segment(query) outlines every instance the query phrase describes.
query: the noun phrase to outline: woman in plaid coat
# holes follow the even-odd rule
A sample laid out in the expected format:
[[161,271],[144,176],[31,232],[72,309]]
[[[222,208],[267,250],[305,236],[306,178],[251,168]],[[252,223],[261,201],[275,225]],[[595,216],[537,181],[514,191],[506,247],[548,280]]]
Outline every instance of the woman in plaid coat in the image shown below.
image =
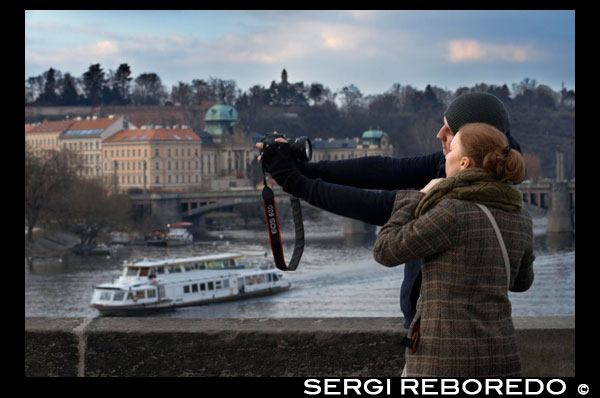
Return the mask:
[[[446,178],[435,179],[420,191],[398,191],[391,217],[378,234],[374,249],[374,258],[385,266],[395,266],[417,258],[423,258],[421,295],[417,303],[417,313],[409,330],[409,336],[419,329],[419,337],[414,353],[407,347],[405,375],[416,377],[521,377],[521,369],[507,289],[518,293],[527,290],[533,282],[533,232],[531,218],[522,206],[522,194],[512,186],[512,182],[522,181],[525,175],[525,164],[521,154],[508,147],[506,136],[490,125],[478,123],[464,125],[452,140],[446,159]],[[497,236],[487,216],[475,203],[485,204],[496,220],[506,247],[510,264],[510,285],[507,286],[507,271]]]

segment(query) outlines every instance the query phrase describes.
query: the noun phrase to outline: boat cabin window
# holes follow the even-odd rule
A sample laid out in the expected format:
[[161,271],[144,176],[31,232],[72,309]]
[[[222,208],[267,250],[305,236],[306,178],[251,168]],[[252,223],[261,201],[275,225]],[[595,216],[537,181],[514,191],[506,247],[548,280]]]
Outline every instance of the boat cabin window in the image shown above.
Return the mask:
[[125,293],[124,291],[117,291],[114,293],[113,300],[114,301],[122,301],[124,297]]
[[151,290],[147,290],[147,296],[148,298],[152,298],[156,297],[156,290],[152,289]]
[[216,281],[215,284],[215,289],[218,289],[222,288],[222,281],[218,280],[220,281]]
[[184,266],[186,271],[193,271],[195,268],[194,264],[187,264]]
[[214,284],[212,281],[207,283],[209,291],[210,290],[214,290]]
[[170,274],[171,273],[176,273],[181,272],[181,269],[179,265],[175,265],[177,266],[170,266],[168,269]]
[[192,293],[194,293],[198,292],[198,285],[196,284],[192,284]]
[[137,268],[131,267],[126,267],[124,271],[124,276],[137,276],[138,270]]
[[183,292],[186,293],[190,293],[190,286],[188,285],[184,285],[183,288]]
[[156,268],[157,274],[164,274],[165,272],[165,267],[161,267],[163,266],[159,267]]
[[140,269],[140,276],[148,276],[149,272],[149,268],[145,267]]
[[205,283],[200,283],[200,289],[201,291],[205,291],[206,290],[206,286]]
[[206,262],[200,262],[202,263],[198,264],[198,269],[206,269]]
[[145,291],[143,290],[141,290],[136,292],[137,296],[138,299],[142,299],[145,298]]
[[102,291],[100,295],[100,300],[111,300],[112,291]]
[[229,280],[227,279],[225,280],[223,280],[223,288],[229,288]]
[[217,269],[225,267],[223,265],[223,261],[221,260],[217,260],[215,261],[209,261],[207,265],[207,268],[217,268]]

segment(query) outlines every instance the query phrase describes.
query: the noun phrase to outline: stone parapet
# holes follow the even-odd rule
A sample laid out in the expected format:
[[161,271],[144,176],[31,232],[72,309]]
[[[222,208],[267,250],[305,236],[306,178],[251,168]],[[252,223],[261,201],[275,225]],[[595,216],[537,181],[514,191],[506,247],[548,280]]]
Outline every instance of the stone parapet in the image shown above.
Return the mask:
[[[399,344],[402,337],[406,336],[402,318],[306,318],[264,319],[197,319],[148,317],[141,318],[25,318],[25,376],[257,376],[388,377],[399,376],[404,364],[404,348]],[[561,317],[516,317],[514,323],[525,377],[566,377],[575,375],[575,322],[573,316]]]

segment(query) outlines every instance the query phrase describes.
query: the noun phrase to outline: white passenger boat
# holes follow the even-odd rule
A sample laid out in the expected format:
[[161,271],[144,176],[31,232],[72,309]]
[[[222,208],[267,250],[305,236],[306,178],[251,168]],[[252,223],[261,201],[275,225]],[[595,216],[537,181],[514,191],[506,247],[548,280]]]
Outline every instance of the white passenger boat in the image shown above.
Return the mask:
[[290,288],[291,284],[275,267],[251,267],[241,261],[242,256],[235,253],[226,253],[222,254],[184,258],[146,259],[124,264],[123,271],[116,281],[95,286],[90,306],[100,311],[102,315],[124,314],[220,302],[276,293]]

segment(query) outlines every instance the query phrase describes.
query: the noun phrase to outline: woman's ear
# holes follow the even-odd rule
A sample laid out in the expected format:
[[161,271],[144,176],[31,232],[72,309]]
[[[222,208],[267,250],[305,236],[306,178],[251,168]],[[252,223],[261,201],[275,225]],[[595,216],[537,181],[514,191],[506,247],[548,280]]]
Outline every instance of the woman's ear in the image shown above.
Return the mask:
[[459,165],[461,170],[465,169],[471,166],[471,161],[469,157],[463,156],[460,161]]

